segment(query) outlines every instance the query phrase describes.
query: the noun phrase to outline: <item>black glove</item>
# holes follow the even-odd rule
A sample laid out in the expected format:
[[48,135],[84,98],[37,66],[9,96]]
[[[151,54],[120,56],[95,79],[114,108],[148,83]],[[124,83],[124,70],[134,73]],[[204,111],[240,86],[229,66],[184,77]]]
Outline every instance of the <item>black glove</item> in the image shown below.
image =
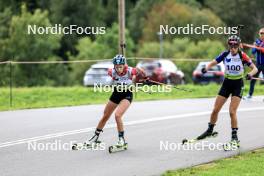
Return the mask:
[[144,83],[148,84],[149,83],[151,82],[149,80],[151,79],[149,77],[145,77],[144,79]]
[[206,68],[202,68],[201,70],[202,74],[205,74],[207,72]]
[[246,75],[246,80],[251,80],[252,78],[253,77],[249,74]]

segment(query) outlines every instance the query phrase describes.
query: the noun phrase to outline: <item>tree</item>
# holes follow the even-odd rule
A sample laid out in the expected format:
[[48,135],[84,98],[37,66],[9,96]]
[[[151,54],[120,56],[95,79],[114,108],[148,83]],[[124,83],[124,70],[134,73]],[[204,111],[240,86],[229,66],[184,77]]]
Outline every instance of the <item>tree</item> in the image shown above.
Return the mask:
[[[224,45],[219,41],[215,41],[213,40],[207,39],[204,41],[199,41],[196,43],[188,38],[182,38],[180,39],[176,38],[171,41],[172,42],[166,41],[163,44],[163,57],[166,58],[180,58],[178,59],[187,58],[208,59],[212,59],[214,58],[221,52],[225,49]],[[146,42],[141,45],[139,50],[138,51],[137,55],[140,57],[148,57],[159,58],[159,54],[160,44],[157,42]]]
[[[134,8],[130,10],[129,16],[127,22],[128,20],[128,28],[130,32],[131,30],[131,35],[133,39],[136,43],[140,42],[140,40],[142,37],[143,33],[143,29],[148,19],[147,18],[148,15],[150,10],[152,9],[154,5],[162,5],[164,2],[164,0],[138,0]],[[173,0],[173,2],[187,5],[195,8],[199,8],[201,7],[200,3],[195,0]]]
[[3,12],[0,12],[0,39],[6,38],[8,35],[8,31],[10,24],[10,23],[12,16],[12,12],[10,8],[5,8]]
[[145,24],[146,20],[146,15],[147,15],[149,10],[151,9],[154,4],[162,2],[162,0],[139,0],[136,5],[134,9],[131,10],[130,15],[127,21],[128,21],[128,27],[131,32],[131,35],[135,42],[138,42],[139,40],[142,36],[142,30]]
[[[111,27],[113,23],[117,23],[118,21],[118,0],[103,0],[104,15],[104,20],[106,24],[107,27]],[[128,19],[131,13],[131,9],[133,9],[137,1],[138,0],[126,0],[125,3],[126,20],[127,19]]]
[[214,0],[216,1],[205,0],[205,5],[209,7],[211,9],[229,26],[238,26],[236,25],[241,24],[245,25],[244,29],[241,32],[241,36],[242,40],[244,40],[248,42],[252,42],[255,36],[259,29],[259,28],[263,27],[264,21],[264,5],[263,0],[256,0],[252,1],[244,0],[236,0],[232,1],[226,0]]
[[[28,12],[26,6],[22,4],[21,11],[21,15],[13,16],[11,20],[9,30],[8,37],[0,41],[4,45],[1,45],[0,51],[0,55],[5,58],[11,59],[15,61],[30,61],[49,60],[54,59],[54,50],[60,48],[60,43],[61,35],[47,34],[28,34],[28,25],[33,25],[46,27],[47,26],[52,26],[48,18],[48,12],[38,9],[32,14]],[[22,86],[23,85],[31,86],[36,85],[45,85],[46,81],[48,81],[48,77],[53,77],[51,76],[47,76],[50,71],[46,65],[17,65],[14,67],[14,71],[16,79],[16,85]]]
[[[185,4],[177,3],[173,0],[166,0],[164,3],[155,4],[147,15],[145,24],[143,29],[142,42],[151,41],[157,41],[157,34],[160,30],[160,25],[172,27],[185,27],[187,24],[195,26],[201,26],[205,24],[211,26],[215,26],[215,27],[224,25],[220,18],[219,18],[211,11],[207,9],[200,9],[196,7],[189,6]],[[207,38],[214,39],[219,39],[222,37],[219,35],[206,34],[202,35],[192,34],[186,35],[188,34],[167,34],[165,37],[166,39],[171,40],[176,37],[181,38],[188,36],[196,41],[203,40]]]
[[[74,0],[76,1],[68,0],[55,0],[51,1],[51,19],[52,23],[57,24],[62,24],[60,25],[65,26],[76,25],[82,27],[92,26],[96,27],[97,26],[105,26],[104,17],[105,12],[104,11],[102,4],[102,0],[93,1],[91,0]],[[77,43],[77,42],[80,37],[84,37],[86,35],[82,35],[72,34],[70,35],[64,35],[61,41],[61,47],[58,53],[58,55],[64,58],[64,60],[67,60],[67,52],[69,52],[74,55],[78,53],[77,52],[74,47]],[[94,36],[88,36],[94,39],[96,37]]]
[[[75,55],[70,55],[70,59],[72,60],[97,59],[110,59],[118,53],[118,26],[115,22],[112,27],[106,30],[106,34],[102,35],[97,35],[95,40],[93,41],[88,37],[84,37],[78,40],[78,44],[76,46],[77,52],[78,50],[78,55],[74,56]],[[89,67],[92,63],[88,63],[90,64],[74,65],[72,67],[72,76],[73,80],[77,80],[78,83],[80,83],[83,76],[85,72]],[[126,30],[126,46],[127,44],[126,51],[126,57],[130,57],[133,56],[134,44],[134,43],[130,35],[128,30]]]
[[209,59],[210,60],[214,58],[218,55],[223,51],[225,50],[225,47],[221,42],[217,41],[213,41],[209,39],[204,40],[206,41],[201,41],[197,42],[197,43],[194,47],[190,45],[189,46],[186,50],[185,55],[185,57],[190,58],[196,58]]

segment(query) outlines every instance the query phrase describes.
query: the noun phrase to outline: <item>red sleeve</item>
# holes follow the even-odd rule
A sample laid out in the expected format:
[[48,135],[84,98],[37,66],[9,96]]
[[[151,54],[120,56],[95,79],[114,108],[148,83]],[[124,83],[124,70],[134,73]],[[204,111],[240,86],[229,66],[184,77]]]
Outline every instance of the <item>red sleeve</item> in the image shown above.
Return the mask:
[[137,69],[136,68],[132,68],[131,75],[133,76],[137,74]]
[[248,55],[246,53],[242,52],[242,59],[243,63],[247,64],[249,67],[251,65],[252,61]]
[[112,68],[109,68],[108,71],[108,75],[112,77]]

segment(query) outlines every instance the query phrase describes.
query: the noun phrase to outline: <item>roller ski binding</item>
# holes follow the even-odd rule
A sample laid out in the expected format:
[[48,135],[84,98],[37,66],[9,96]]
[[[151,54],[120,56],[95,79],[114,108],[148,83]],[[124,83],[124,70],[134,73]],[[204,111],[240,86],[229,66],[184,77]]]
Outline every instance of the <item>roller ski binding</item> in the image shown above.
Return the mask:
[[218,136],[218,132],[209,130],[206,130],[206,131],[196,138],[192,139],[183,139],[182,142],[183,145],[189,143],[195,143],[195,142],[209,138],[210,138],[214,137],[213,138]]
[[208,125],[208,129],[206,131],[196,138],[192,139],[183,139],[182,142],[183,145],[189,143],[194,143],[198,141],[213,137],[217,137],[218,136],[218,132],[213,131],[215,124],[211,124],[209,121]]
[[230,151],[237,150],[240,146],[240,141],[238,140],[237,133],[237,128],[235,128],[232,130],[232,134],[231,141],[223,145],[223,149],[226,151]]
[[96,135],[96,134],[86,142],[82,143],[76,143],[72,145],[72,150],[89,150],[96,149],[100,146],[101,142],[101,141],[98,140],[99,136],[100,135]]
[[109,153],[111,153],[127,150],[128,148],[128,144],[126,143],[124,138],[123,137],[119,137],[119,139],[116,145],[109,146]]
[[235,139],[232,139],[231,141],[223,145],[224,152],[225,151],[233,151],[238,149],[239,147],[240,149],[240,141]]

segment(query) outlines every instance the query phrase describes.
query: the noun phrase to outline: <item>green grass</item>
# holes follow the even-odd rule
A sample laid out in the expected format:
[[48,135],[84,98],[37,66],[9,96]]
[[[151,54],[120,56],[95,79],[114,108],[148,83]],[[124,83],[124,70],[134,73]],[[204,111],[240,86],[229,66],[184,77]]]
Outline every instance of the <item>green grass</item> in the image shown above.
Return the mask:
[[210,163],[197,166],[189,168],[176,170],[174,171],[168,171],[161,176],[262,176],[264,173],[264,149],[260,149],[258,150],[252,151],[229,158],[218,160]]
[[[85,105],[94,104],[99,104],[107,102],[111,93],[107,92],[101,93],[93,91],[93,88],[79,87],[60,87],[56,88],[52,87],[34,87],[30,88],[13,88],[13,99],[12,108],[10,105],[9,88],[0,88],[0,111],[9,110],[23,109],[34,108],[59,107],[66,106]],[[148,94],[143,92],[139,92],[135,94],[134,99],[135,101],[156,100],[173,99],[192,98],[215,97],[221,85],[210,84],[212,85],[200,86],[202,85],[183,85],[178,87],[194,90],[191,92],[186,92],[175,89],[169,93],[156,93]],[[264,95],[263,86],[256,86],[255,95]],[[247,88],[245,91],[247,92]]]

